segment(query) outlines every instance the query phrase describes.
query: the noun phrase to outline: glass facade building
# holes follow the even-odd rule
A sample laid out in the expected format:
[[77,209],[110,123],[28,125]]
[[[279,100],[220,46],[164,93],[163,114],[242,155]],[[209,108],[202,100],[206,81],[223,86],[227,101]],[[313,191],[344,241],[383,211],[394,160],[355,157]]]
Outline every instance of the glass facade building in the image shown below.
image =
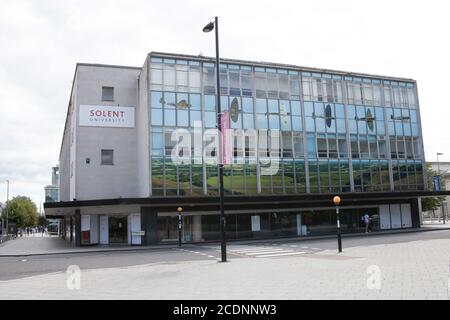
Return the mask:
[[[231,129],[254,130],[268,132],[277,132],[279,136],[279,170],[271,175],[262,175],[261,170],[272,155],[261,149],[253,150],[248,145],[240,146],[235,142],[232,163],[225,165],[224,174],[225,191],[226,195],[317,194],[356,192],[411,191],[424,190],[424,161],[416,83],[412,80],[402,80],[385,77],[356,75],[345,73],[268,64],[223,62],[219,68],[221,84],[220,93],[222,111],[232,113],[229,125]],[[178,164],[173,160],[172,153],[176,143],[171,138],[174,130],[182,128],[194,135],[196,128],[204,133],[209,129],[217,127],[216,86],[215,64],[204,59],[185,59],[151,55],[149,66],[149,115],[151,191],[151,196],[214,196],[218,194],[218,174],[217,165],[208,163],[201,157],[196,159],[192,150],[189,163]],[[207,145],[202,152],[209,152]]]
[[[342,232],[365,232],[365,227],[361,217],[367,214],[372,218],[372,230],[420,228],[420,198],[439,195],[427,189],[423,142],[416,80],[270,63],[223,59],[217,68],[214,58],[151,51],[142,67],[78,64],[76,68],[59,158],[60,173],[47,189],[46,216],[60,220],[63,237],[79,245],[121,243],[150,245],[178,241],[178,207],[182,207],[182,241],[187,242],[215,241],[220,238],[218,158],[224,163],[224,185],[227,240],[335,234],[336,230],[336,214],[332,199],[336,194],[342,197],[340,219]],[[219,118],[226,134],[221,137],[217,131]],[[221,102],[222,115],[218,115],[217,101]],[[217,71],[220,78],[220,88],[216,88]],[[225,152],[219,152],[219,144],[225,146]]]
[[47,186],[46,185],[44,189],[45,193],[45,202],[47,203],[58,202],[60,201],[59,190],[59,166],[54,166],[56,167],[52,167],[52,184]]

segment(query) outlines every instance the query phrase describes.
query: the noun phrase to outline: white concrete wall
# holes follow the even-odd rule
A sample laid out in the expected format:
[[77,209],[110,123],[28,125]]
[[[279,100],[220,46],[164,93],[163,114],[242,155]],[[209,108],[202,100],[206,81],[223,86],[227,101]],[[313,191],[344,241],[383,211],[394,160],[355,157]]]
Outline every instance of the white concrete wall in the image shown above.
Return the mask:
[[[73,187],[75,191],[73,197],[79,200],[107,199],[116,198],[138,197],[142,194],[139,189],[138,178],[137,141],[137,128],[127,128],[93,127],[77,126],[75,137],[76,149],[74,157],[75,179]],[[78,109],[80,105],[91,105],[124,106],[135,107],[135,114],[138,114],[138,76],[141,69],[82,65],[78,67],[76,85],[77,89],[76,112],[76,117],[79,121]],[[114,149],[114,165],[101,165],[101,149]],[[114,87],[114,101],[102,101],[102,86]],[[86,163],[86,158],[90,158],[90,164]]]

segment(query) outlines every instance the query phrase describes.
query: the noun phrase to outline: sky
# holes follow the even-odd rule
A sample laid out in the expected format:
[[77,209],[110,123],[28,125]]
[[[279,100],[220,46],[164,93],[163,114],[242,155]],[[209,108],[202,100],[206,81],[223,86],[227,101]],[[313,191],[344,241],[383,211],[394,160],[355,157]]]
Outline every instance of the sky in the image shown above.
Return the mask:
[[219,15],[221,56],[226,58],[272,62],[417,79],[419,92],[426,159],[436,162],[436,153],[441,151],[440,161],[450,161],[450,136],[449,131],[450,103],[443,101],[448,90],[447,77],[450,73],[450,46],[448,35],[450,28],[450,2],[446,0],[314,0],[238,1],[190,0],[176,1],[130,0],[126,1],[76,0],[0,0],[0,203],[6,200],[6,180],[10,180],[10,197],[21,195],[30,196],[39,207],[44,201],[44,186],[51,183],[51,167],[57,164],[73,76],[77,62],[142,66],[148,52],[155,51],[215,56],[214,35],[202,33],[203,26]]

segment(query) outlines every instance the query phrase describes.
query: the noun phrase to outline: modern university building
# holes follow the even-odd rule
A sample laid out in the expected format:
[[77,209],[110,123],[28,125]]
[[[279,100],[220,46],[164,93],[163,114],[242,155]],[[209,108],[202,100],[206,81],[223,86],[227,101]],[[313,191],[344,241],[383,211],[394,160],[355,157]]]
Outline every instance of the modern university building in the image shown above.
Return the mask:
[[60,154],[60,202],[44,204],[47,217],[61,219],[64,237],[78,245],[121,243],[136,245],[160,244],[178,240],[177,207],[183,207],[183,242],[219,241],[219,184],[217,160],[225,161],[224,182],[227,240],[298,236],[302,237],[336,233],[336,213],[331,199],[336,195],[341,195],[341,225],[344,232],[363,232],[361,216],[368,213],[373,219],[375,229],[420,228],[420,197],[441,194],[427,190],[424,153],[417,89],[415,80],[259,62],[222,59],[220,64],[222,123],[229,133],[222,140],[226,150],[218,160],[215,64],[213,58],[153,52],[148,55],[142,68],[104,65],[78,64],[75,71]]

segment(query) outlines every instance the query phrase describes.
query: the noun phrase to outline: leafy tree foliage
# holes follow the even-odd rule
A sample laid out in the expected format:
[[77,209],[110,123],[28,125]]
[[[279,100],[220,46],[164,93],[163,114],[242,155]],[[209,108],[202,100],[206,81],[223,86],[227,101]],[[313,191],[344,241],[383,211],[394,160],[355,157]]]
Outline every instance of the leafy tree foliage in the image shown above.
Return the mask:
[[9,222],[11,223],[15,223],[17,227],[32,227],[37,225],[39,216],[37,210],[35,203],[28,197],[22,196],[17,196],[7,202],[5,210],[3,210],[2,214],[5,219],[6,217],[6,212],[8,212]]
[[[423,198],[421,199],[422,205],[422,211],[429,211],[436,210],[441,207],[443,202],[446,199],[443,197],[426,197],[428,198]],[[433,176],[439,175],[438,174],[438,173],[432,169],[430,164],[428,164],[426,170],[427,168],[427,172],[428,182],[427,180],[429,190],[434,190],[433,181]],[[441,182],[441,187],[442,191],[445,187],[445,184]]]

